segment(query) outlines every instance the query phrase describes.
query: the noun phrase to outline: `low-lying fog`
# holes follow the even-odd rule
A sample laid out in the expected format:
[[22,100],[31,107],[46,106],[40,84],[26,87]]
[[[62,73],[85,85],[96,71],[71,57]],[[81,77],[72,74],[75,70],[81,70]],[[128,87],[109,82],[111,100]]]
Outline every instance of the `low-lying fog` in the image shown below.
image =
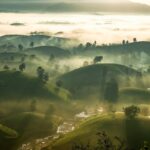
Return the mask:
[[79,13],[81,14],[65,13],[62,14],[58,13],[54,14],[54,13],[35,14],[31,13],[0,13],[0,35],[13,34],[28,34],[35,31],[40,32],[44,32],[48,34],[62,37],[77,38],[83,41],[83,42],[96,40],[100,43],[110,43],[119,42],[123,39],[132,40],[134,36],[139,40],[150,40],[149,34],[150,30],[150,15],[128,14],[119,14],[93,13]]

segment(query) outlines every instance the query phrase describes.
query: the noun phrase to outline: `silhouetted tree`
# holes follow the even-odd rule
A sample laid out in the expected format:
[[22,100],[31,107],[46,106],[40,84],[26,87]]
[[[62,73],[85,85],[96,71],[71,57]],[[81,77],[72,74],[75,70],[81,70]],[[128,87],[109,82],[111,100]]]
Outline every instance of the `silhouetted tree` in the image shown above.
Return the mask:
[[33,40],[30,44],[30,47],[33,48],[34,47],[34,43]]
[[49,80],[49,76],[48,73],[44,73],[43,76],[43,80],[45,83]]
[[59,80],[56,82],[56,86],[60,88],[61,86],[62,88],[63,82],[60,80]]
[[19,44],[18,47],[21,52],[23,49],[23,45]]
[[133,38],[133,42],[137,42],[137,39],[135,38]]
[[26,67],[26,65],[27,64],[23,63],[19,65],[19,69],[22,73],[25,69]]
[[96,56],[93,60],[94,65],[95,64],[102,61],[103,60],[103,56]]
[[123,39],[122,44],[125,45],[126,43],[125,39],[124,41]]
[[129,41],[127,39],[126,44],[129,44]]
[[140,112],[140,108],[136,106],[133,105],[128,107],[123,108],[125,114],[127,118],[132,119],[136,117]]
[[40,65],[37,69],[37,74],[39,79],[45,83],[49,80],[49,76],[47,72],[45,72],[45,71]]
[[40,65],[37,69],[37,74],[39,79],[43,80],[43,78],[45,71]]

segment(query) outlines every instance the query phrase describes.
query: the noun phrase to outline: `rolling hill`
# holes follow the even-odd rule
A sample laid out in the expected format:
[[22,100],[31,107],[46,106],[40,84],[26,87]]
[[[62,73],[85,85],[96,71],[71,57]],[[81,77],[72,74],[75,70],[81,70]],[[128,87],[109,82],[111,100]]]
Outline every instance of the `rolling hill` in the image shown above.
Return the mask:
[[14,129],[8,128],[8,127],[1,124],[0,125],[0,145],[1,149],[5,149],[3,150],[7,149],[12,146],[12,143],[17,139],[19,135]]
[[148,41],[136,41],[138,42],[133,42],[126,44],[123,45],[123,44],[102,45],[94,47],[95,48],[89,48],[85,50],[77,49],[75,51],[76,53],[81,55],[82,53],[83,55],[87,54],[91,56],[106,54],[113,54],[111,55],[118,54],[126,54],[126,55],[134,53],[138,54],[142,53],[146,53],[146,54],[150,55],[150,42]]
[[67,1],[62,2],[60,1],[52,2],[47,2],[45,1],[41,6],[41,3],[37,1],[33,1],[19,2],[20,1],[14,2],[6,2],[2,1],[0,7],[0,11],[5,12],[46,12],[125,12],[132,12],[145,13],[149,13],[150,11],[149,6],[147,5],[136,3],[132,3],[128,1],[121,1],[124,3],[113,3],[105,1],[100,1],[98,4],[96,1],[92,3],[90,3],[89,1],[85,2],[86,1],[77,2],[79,1],[71,3],[71,1],[65,2]]
[[6,99],[12,99],[10,100],[17,99],[25,99],[37,97],[38,98],[44,98],[55,99],[59,99],[59,97],[50,91],[39,79],[34,77],[30,77],[18,71],[1,71],[0,74],[0,98],[1,100]]
[[34,42],[34,47],[45,46],[58,46],[64,48],[68,47],[72,45],[75,45],[77,42],[77,40],[65,38],[58,37],[54,36],[50,36],[41,34],[35,34],[31,35],[8,35],[0,36],[0,50],[2,50],[3,51],[4,49],[8,51],[14,50],[14,51],[18,50],[18,45],[21,44],[23,45],[24,49],[31,48],[31,45],[30,47],[31,42]]
[[105,82],[106,82],[111,78],[113,77],[117,79],[118,81],[118,83],[125,81],[126,83],[126,85],[129,78],[130,77],[135,77],[140,76],[140,73],[137,71],[133,69],[122,65],[114,64],[98,64],[94,65],[91,65],[74,70],[61,76],[56,80],[58,80],[62,81],[62,86],[70,91],[74,96],[78,96],[82,95],[87,96],[91,94],[94,95],[93,90],[97,90],[99,94],[100,91],[100,88],[104,86]]
[[149,141],[150,137],[149,133],[150,131],[150,119],[145,117],[141,117],[131,120],[126,119],[123,114],[116,114],[114,118],[108,115],[100,116],[93,117],[88,119],[82,123],[72,132],[66,135],[55,142],[52,147],[53,150],[71,150],[73,144],[76,143],[86,143],[86,145],[89,141],[92,146],[97,144],[96,137],[97,139],[96,134],[101,131],[105,131],[111,138],[117,136],[126,141],[130,148],[135,148],[139,149],[140,145],[141,147],[144,141]]
[[12,150],[16,149],[23,143],[29,142],[31,140],[48,136],[54,132],[55,130],[56,132],[56,127],[54,121],[51,119],[45,119],[45,118],[44,114],[30,112],[27,112],[18,114],[14,115],[11,115],[5,118],[1,119],[1,121],[3,124],[8,126],[16,130],[18,134],[18,136],[16,139],[12,140],[12,143],[10,140],[10,145],[6,142],[8,142],[6,138],[3,143],[0,143],[1,148]]
[[149,52],[150,46],[150,42],[148,41],[140,41],[138,42],[134,42],[127,44],[124,45],[120,44],[112,45],[108,46],[100,47],[102,49],[106,49],[110,52],[123,52],[121,51],[130,52],[144,52],[150,54],[150,50]]
[[7,127],[1,124],[0,125],[0,138],[13,138],[11,139],[16,138],[18,137],[18,133],[14,130]]
[[52,46],[39,46],[41,47],[30,48],[32,49],[27,49],[26,52],[28,55],[29,53],[32,54],[38,55],[36,54],[47,56],[51,56],[52,55],[57,58],[58,57],[68,57],[70,55],[69,51],[62,49],[58,47]]
[[21,58],[25,58],[28,56],[26,54],[18,52],[4,52],[0,53],[0,61],[2,61],[6,62],[7,60],[7,62],[14,61],[21,61]]

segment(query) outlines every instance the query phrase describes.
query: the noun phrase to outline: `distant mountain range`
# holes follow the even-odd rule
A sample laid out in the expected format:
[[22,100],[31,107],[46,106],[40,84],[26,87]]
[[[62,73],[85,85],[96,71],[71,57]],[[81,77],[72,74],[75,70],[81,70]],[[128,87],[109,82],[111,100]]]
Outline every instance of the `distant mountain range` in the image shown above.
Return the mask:
[[142,4],[129,2],[129,1],[121,3],[110,3],[106,2],[96,3],[78,2],[80,3],[74,2],[75,3],[69,2],[62,2],[64,3],[59,2],[55,3],[41,2],[28,2],[24,3],[20,2],[7,2],[1,1],[0,4],[0,11],[3,12],[113,12],[132,13],[150,13],[150,6]]

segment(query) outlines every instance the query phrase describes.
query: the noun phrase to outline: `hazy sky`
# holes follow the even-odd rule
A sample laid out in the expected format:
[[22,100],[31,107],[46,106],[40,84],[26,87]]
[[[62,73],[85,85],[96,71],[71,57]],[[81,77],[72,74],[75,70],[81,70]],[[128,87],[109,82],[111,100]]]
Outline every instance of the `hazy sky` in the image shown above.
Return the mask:
[[150,0],[106,0],[108,1],[104,0],[25,0],[27,1],[21,0],[10,0],[12,1],[8,0],[0,0],[0,2],[32,2],[30,1],[34,2],[32,1],[37,2],[35,1],[41,2],[45,2],[43,1],[48,2],[93,2],[91,3],[96,2],[109,2],[107,3],[114,2],[119,2],[120,3],[130,1],[135,2],[142,3],[150,5]]
[[150,5],[150,0],[132,0],[130,1],[142,3]]

